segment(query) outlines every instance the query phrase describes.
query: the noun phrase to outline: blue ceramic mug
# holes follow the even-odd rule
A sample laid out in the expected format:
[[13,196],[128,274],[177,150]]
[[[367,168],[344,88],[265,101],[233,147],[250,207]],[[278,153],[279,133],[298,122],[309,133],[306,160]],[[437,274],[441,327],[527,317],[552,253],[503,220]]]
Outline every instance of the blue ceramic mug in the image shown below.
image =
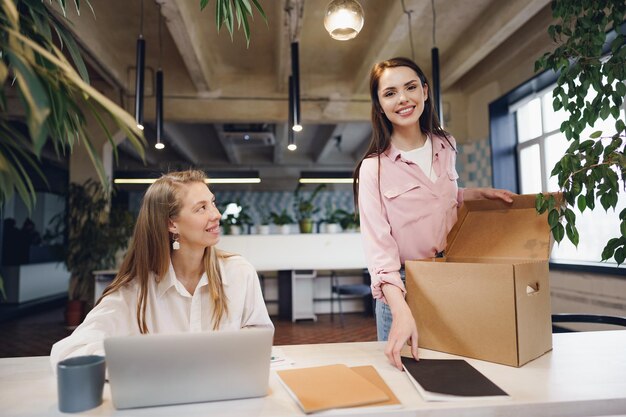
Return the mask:
[[69,358],[59,362],[57,365],[57,376],[58,398],[59,410],[62,412],[78,412],[90,409],[99,406],[102,402],[103,387],[105,380],[105,358],[102,356],[90,355]]

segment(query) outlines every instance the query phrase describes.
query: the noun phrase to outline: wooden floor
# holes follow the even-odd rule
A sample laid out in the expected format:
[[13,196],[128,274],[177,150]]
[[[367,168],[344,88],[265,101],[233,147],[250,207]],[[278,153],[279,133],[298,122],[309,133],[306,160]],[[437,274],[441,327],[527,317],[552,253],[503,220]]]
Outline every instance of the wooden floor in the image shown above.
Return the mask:
[[[281,320],[276,317],[272,317],[276,329],[273,345],[307,344],[364,341],[376,341],[376,329],[374,317],[356,313],[344,314],[345,326],[341,326],[339,316],[335,314],[334,321],[329,314],[318,315],[318,322],[308,321],[300,321],[293,323],[288,320]],[[48,311],[0,323],[0,357],[43,356],[49,355],[52,344],[72,333],[64,328],[63,308],[56,308]]]

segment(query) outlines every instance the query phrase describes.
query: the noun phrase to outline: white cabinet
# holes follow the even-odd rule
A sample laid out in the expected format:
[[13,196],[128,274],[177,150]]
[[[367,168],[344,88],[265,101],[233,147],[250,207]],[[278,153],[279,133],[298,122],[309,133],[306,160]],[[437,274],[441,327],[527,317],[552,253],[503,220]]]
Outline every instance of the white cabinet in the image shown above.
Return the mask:
[[98,270],[92,272],[94,279],[94,303],[98,301],[107,286],[111,284],[117,274],[117,270]]
[[293,322],[299,319],[312,319],[316,322],[317,318],[314,312],[314,280],[316,276],[316,270],[291,270],[291,300],[292,312],[291,317]]

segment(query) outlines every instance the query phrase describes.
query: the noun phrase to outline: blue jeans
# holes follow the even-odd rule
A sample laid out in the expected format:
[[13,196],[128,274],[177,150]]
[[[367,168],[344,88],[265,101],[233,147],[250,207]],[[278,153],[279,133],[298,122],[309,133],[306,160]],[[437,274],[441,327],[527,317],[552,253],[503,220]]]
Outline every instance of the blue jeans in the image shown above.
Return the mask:
[[[390,309],[388,305],[380,300],[376,300],[376,313],[377,336],[379,341],[387,341],[392,323],[392,314]],[[401,278],[404,283],[406,278],[404,267],[400,271]]]

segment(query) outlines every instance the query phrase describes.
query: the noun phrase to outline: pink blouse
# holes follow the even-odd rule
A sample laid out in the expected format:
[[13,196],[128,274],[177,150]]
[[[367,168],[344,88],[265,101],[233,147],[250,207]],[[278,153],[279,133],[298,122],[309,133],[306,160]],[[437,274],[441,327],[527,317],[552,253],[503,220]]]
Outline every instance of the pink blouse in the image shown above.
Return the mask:
[[[431,139],[433,148],[433,168],[438,178],[435,182],[431,181],[418,165],[403,158],[398,149],[391,145],[389,149],[380,156],[380,190],[378,183],[378,157],[371,157],[364,160],[359,173],[359,208],[361,232],[369,271],[371,276],[373,297],[385,301],[382,289],[382,284],[392,284],[406,291],[398,272],[405,261],[434,257],[436,253],[445,249],[447,235],[457,220],[457,208],[463,203],[463,189],[458,189],[457,184],[458,175],[455,168],[456,152],[445,139],[433,135]],[[450,136],[450,140],[456,148],[455,140]]]

